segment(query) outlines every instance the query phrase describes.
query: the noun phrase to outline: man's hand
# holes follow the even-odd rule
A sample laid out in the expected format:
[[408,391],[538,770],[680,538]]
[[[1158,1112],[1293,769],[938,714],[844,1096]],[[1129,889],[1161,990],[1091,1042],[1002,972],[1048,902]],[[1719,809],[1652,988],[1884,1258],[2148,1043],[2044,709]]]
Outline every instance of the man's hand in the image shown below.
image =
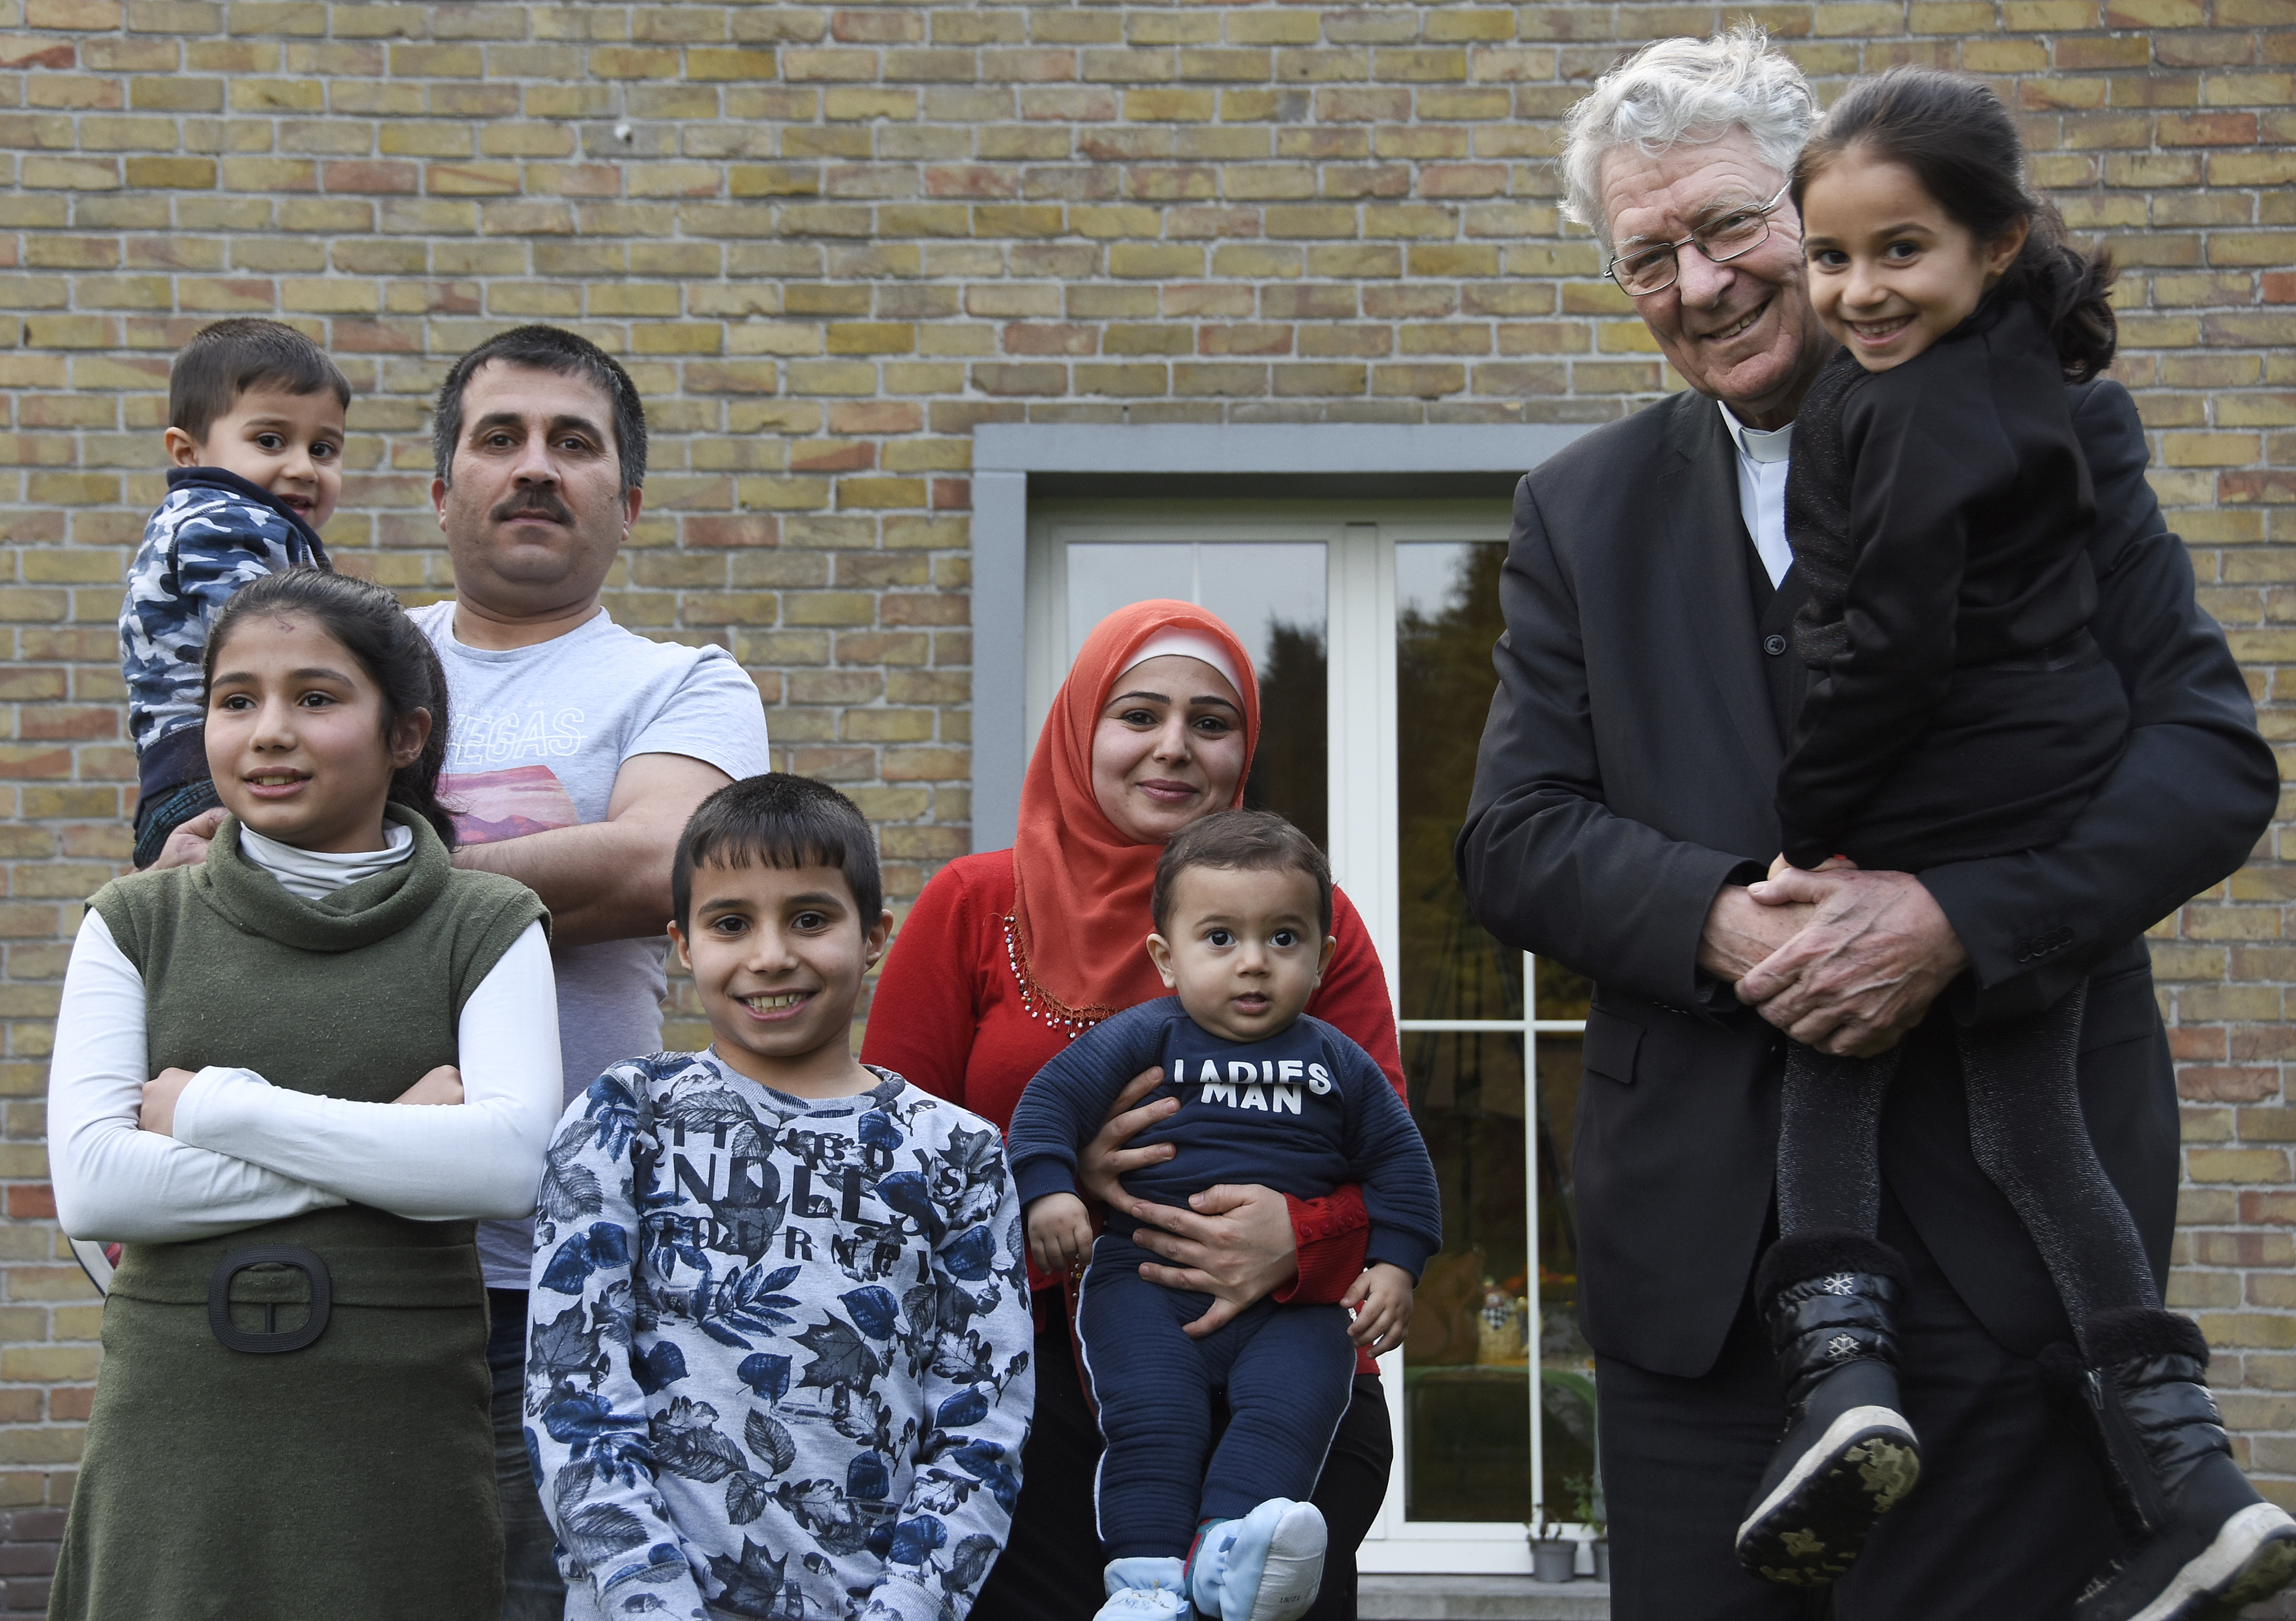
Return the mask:
[[217,832],[226,811],[218,806],[204,811],[177,827],[170,835],[149,870],[202,864],[207,857],[210,843]]
[[138,1122],[139,1128],[160,1135],[172,1137],[173,1116],[179,1097],[195,1077],[195,1072],[177,1067],[168,1067],[144,1086]]
[[1811,918],[1815,907],[1785,903],[1782,899],[1766,904],[1756,900],[1746,886],[1726,885],[1718,892],[1710,909],[1699,942],[1696,963],[1701,971],[1726,983],[1736,983],[1792,940]]
[[1414,1302],[1414,1281],[1406,1270],[1391,1263],[1381,1263],[1366,1267],[1342,1297],[1340,1304],[1357,1311],[1349,1336],[1355,1344],[1376,1356],[1402,1345],[1412,1316]]
[[428,1072],[411,1087],[391,1101],[396,1105],[459,1106],[464,1102],[464,1091],[458,1067],[452,1066],[439,1066]]
[[1156,1205],[1119,1191],[1109,1204],[1144,1224],[1134,1234],[1134,1242],[1171,1264],[1142,1264],[1140,1276],[1165,1287],[1214,1295],[1213,1306],[1183,1330],[1193,1338],[1209,1335],[1250,1304],[1292,1280],[1297,1272],[1296,1239],[1284,1196],[1259,1185],[1218,1185],[1191,1197],[1191,1209]]
[[1745,892],[1759,905],[1809,915],[1808,925],[1737,981],[1737,995],[1793,1039],[1835,1056],[1872,1057],[1888,1049],[1923,1019],[1934,998],[1968,963],[1968,955],[1942,910],[1916,877],[1906,873],[1843,869],[1825,872],[1789,871]]
[[1160,1066],[1144,1070],[1128,1083],[1111,1106],[1101,1129],[1078,1155],[1077,1178],[1086,1194],[1103,1205],[1116,1205],[1123,1196],[1118,1176],[1171,1159],[1177,1151],[1177,1145],[1166,1142],[1135,1149],[1124,1147],[1130,1138],[1151,1124],[1168,1117],[1180,1107],[1177,1098],[1166,1098],[1136,1109],[1134,1106],[1160,1084],[1165,1075]]
[[1029,1205],[1025,1213],[1028,1243],[1032,1259],[1042,1272],[1064,1275],[1080,1268],[1088,1255],[1095,1238],[1087,1209],[1081,1198],[1071,1193],[1053,1193],[1039,1197]]

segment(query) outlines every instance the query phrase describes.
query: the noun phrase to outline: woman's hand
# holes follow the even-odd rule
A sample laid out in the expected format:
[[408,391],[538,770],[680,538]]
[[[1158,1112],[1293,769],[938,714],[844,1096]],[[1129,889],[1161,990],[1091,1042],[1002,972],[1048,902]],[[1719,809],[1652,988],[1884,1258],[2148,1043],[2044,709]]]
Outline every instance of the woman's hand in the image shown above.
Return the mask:
[[1075,1271],[1088,1256],[1094,1239],[1091,1220],[1084,1202],[1074,1194],[1054,1193],[1039,1197],[1029,1204],[1025,1214],[1029,1247],[1032,1257],[1041,1271],[1064,1275]]
[[174,1111],[181,1094],[195,1077],[195,1072],[177,1067],[168,1067],[144,1086],[138,1122],[140,1129],[171,1138]]
[[1357,1312],[1349,1334],[1355,1345],[1376,1356],[1399,1346],[1404,1341],[1414,1306],[1414,1281],[1406,1270],[1383,1262],[1365,1268],[1339,1303]]
[[1193,1338],[1210,1335],[1245,1308],[1292,1280],[1297,1273],[1296,1239],[1284,1196],[1259,1185],[1218,1185],[1192,1197],[1189,1208],[1160,1205],[1119,1191],[1109,1204],[1141,1222],[1133,1241],[1171,1264],[1143,1264],[1139,1275],[1163,1287],[1210,1293],[1215,1300],[1204,1315],[1184,1327]]
[[463,1104],[464,1094],[459,1069],[453,1066],[439,1066],[426,1074],[404,1093],[391,1100],[394,1104],[409,1105],[453,1106]]
[[1084,1147],[1078,1162],[1078,1181],[1086,1194],[1103,1205],[1123,1207],[1119,1202],[1127,1197],[1118,1180],[1119,1174],[1170,1160],[1177,1150],[1174,1144],[1161,1143],[1135,1149],[1123,1147],[1129,1139],[1150,1125],[1168,1117],[1179,1108],[1178,1098],[1164,1098],[1136,1109],[1132,1107],[1163,1082],[1163,1070],[1151,1067],[1130,1081],[1111,1105],[1100,1131]]

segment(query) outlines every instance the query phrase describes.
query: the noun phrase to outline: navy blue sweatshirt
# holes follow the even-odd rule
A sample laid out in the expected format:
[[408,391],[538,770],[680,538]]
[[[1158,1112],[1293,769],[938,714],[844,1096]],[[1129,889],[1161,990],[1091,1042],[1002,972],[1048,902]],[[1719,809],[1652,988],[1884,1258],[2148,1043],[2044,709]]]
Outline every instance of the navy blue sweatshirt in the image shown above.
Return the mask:
[[[1285,1031],[1256,1043],[1238,1043],[1206,1033],[1187,1016],[1176,997],[1128,1008],[1081,1036],[1032,1078],[1015,1109],[1005,1140],[1022,1202],[1076,1189],[1078,1150],[1098,1131],[1111,1103],[1135,1075],[1160,1065],[1168,1079],[1149,1098],[1177,1097],[1180,1111],[1136,1135],[1129,1147],[1173,1142],[1179,1150],[1171,1160],[1128,1174],[1123,1183],[1136,1197],[1183,1206],[1190,1196],[1220,1183],[1257,1183],[1298,1198],[1322,1197],[1350,1181],[1359,1185],[1371,1223],[1365,1263],[1391,1263],[1417,1276],[1441,1243],[1439,1193],[1433,1168],[1415,1126],[1387,1078],[1357,1043],[1320,1020],[1304,1015]],[[1137,1224],[1111,1210],[1108,1230],[1128,1238]]]

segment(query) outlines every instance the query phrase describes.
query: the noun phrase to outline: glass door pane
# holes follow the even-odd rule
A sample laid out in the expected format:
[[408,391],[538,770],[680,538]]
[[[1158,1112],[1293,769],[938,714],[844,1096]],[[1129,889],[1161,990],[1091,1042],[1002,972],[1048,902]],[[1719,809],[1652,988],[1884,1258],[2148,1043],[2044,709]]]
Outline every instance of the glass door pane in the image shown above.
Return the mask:
[[1431,1260],[1421,1281],[1405,1356],[1405,1513],[1415,1520],[1522,1522],[1530,1518],[1530,1436],[1527,1380],[1522,1038],[1519,1034],[1411,1032],[1402,1037],[1411,1104],[1442,1184],[1445,1250]]
[[1282,812],[1323,847],[1328,847],[1326,605],[1326,548],[1322,542],[1069,541],[1066,549],[1068,637],[1062,667],[1106,614],[1137,601],[1165,597],[1195,603],[1221,618],[1243,643],[1253,659],[1260,687],[1261,736],[1245,792],[1246,805]]
[[[1522,1522],[1532,1518],[1530,1394],[1540,1255],[1531,1256],[1525,1158],[1546,1134],[1526,1113],[1523,959],[1473,922],[1453,870],[1452,844],[1464,819],[1492,683],[1490,649],[1502,626],[1496,595],[1503,544],[1407,542],[1396,545],[1396,680],[1400,1014],[1410,1100],[1444,1189],[1445,1247],[1423,1277],[1405,1356],[1405,1516],[1414,1520]],[[1460,1025],[1512,1024],[1513,1028],[1410,1028],[1414,1023]]]

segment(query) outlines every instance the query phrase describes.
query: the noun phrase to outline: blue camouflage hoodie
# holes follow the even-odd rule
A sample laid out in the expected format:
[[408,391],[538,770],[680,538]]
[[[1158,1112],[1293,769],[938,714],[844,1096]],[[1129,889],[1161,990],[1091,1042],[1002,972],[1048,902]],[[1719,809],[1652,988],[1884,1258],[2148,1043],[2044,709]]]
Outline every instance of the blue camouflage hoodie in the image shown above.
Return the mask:
[[138,752],[140,790],[144,799],[209,775],[203,748],[203,657],[211,622],[231,596],[263,575],[300,567],[331,568],[318,534],[258,485],[217,467],[170,469],[168,494],[151,517],[129,568],[119,625],[131,736]]

